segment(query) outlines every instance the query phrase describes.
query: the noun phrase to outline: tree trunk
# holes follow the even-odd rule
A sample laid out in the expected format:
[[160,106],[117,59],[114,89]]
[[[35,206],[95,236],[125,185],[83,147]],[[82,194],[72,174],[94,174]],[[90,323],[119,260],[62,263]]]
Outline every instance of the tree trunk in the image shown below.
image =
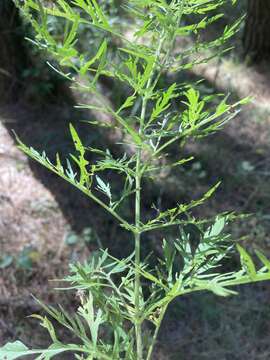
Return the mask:
[[245,54],[251,61],[260,61],[265,60],[270,58],[270,0],[248,0],[248,10],[243,40],[244,44]]
[[12,0],[0,0],[0,74],[0,102],[4,102],[18,98],[20,86],[20,80],[19,80],[22,69],[26,67],[27,58],[25,49],[23,45],[23,39],[22,26],[19,14]]

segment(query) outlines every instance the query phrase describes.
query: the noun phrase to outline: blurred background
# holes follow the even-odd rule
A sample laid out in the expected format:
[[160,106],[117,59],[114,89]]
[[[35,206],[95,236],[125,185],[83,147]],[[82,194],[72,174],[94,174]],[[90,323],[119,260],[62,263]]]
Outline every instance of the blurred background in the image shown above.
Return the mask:
[[[80,120],[94,119],[95,114],[73,108],[84,96],[69,88],[70,84],[47,65],[48,54],[40,51],[24,38],[33,38],[32,29],[21,17],[11,0],[1,0],[0,7],[0,344],[17,339],[35,347],[44,346],[48,340],[36,321],[25,317],[40,310],[31,294],[49,304],[60,303],[71,311],[77,300],[74,296],[53,291],[54,284],[49,281],[67,275],[69,262],[86,260],[101,246],[109,247],[115,255],[130,251],[127,238],[114,221],[75,189],[23,155],[15,146],[14,130],[23,142],[49,154],[68,154],[72,146],[68,129],[68,122],[75,122],[86,142],[107,148],[121,138],[120,134],[111,130],[101,131],[90,128],[88,133]],[[161,201],[167,206],[173,206],[176,197],[187,201],[196,197],[218,180],[222,179],[222,185],[214,197],[198,210],[199,215],[213,215],[218,212],[234,210],[253,215],[230,226],[235,239],[241,238],[245,246],[252,252],[254,248],[260,248],[270,258],[270,160],[270,38],[269,34],[270,12],[270,0],[240,0],[233,9],[229,3],[223,9],[224,17],[202,35],[207,39],[216,38],[225,27],[247,12],[239,32],[227,45],[233,49],[219,56],[207,64],[198,65],[184,75],[179,74],[179,81],[194,82],[204,78],[198,85],[202,94],[228,93],[236,100],[252,94],[253,99],[226,128],[214,136],[186,145],[185,153],[196,155],[191,165],[180,169],[163,172],[150,183],[145,183],[144,203],[145,213],[151,204]],[[211,359],[228,360],[265,360],[270,358],[270,283],[241,287],[239,296],[230,298],[218,298],[211,294],[195,294],[176,301],[168,313],[155,356],[157,360],[167,359],[184,360]],[[87,31],[82,26],[79,45],[83,51],[94,51],[100,42],[98,33]],[[123,92],[116,84],[100,79],[105,101],[121,99]],[[121,15],[121,1],[108,0],[103,3],[110,12],[112,21],[129,23]],[[159,247],[154,236],[149,236],[146,251],[159,252]],[[50,26],[61,35],[62,23],[52,19]],[[232,259],[228,267],[235,266],[237,259]],[[127,205],[126,214],[131,216],[131,208]]]

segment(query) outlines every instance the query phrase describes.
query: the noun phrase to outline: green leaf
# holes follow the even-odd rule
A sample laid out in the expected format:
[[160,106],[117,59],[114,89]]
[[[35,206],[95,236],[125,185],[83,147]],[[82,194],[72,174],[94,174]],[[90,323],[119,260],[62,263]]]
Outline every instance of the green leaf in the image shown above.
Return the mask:
[[247,96],[249,97],[244,98],[239,101],[239,105],[244,105],[248,104],[252,101],[252,97],[251,96]]
[[6,254],[6,255],[1,256],[0,259],[0,269],[4,269],[8,267],[12,264],[13,260],[13,256],[9,255]]
[[4,347],[0,348],[0,360],[14,360],[18,358],[36,354],[41,354],[40,359],[49,360],[56,355],[68,351],[82,351],[80,347],[75,345],[69,345],[55,344],[51,345],[48,349],[43,349],[31,350],[27,347],[20,341],[18,341],[11,343],[7,343]]
[[88,1],[82,0],[73,0],[73,3],[77,5],[83,9],[86,13],[88,13],[91,18],[94,25],[109,31],[111,30],[111,28],[106,17],[101,8],[96,1],[97,0],[86,0]]
[[71,157],[78,165],[80,169],[80,185],[83,185],[84,183],[88,183],[89,178],[89,174],[86,167],[89,163],[85,158],[85,149],[82,143],[78,134],[72,124],[70,124],[70,130],[71,134],[75,147],[75,148],[80,154],[78,159],[73,155],[71,155]]
[[83,156],[85,152],[85,151],[84,147],[78,135],[78,134],[72,124],[70,122],[70,133],[71,133],[74,144],[77,151],[80,152]]
[[11,360],[13,360],[19,358],[19,357],[27,355],[27,354],[29,350],[22,342],[18,341],[11,343],[7,343],[4,347],[0,348],[0,359]]
[[119,48],[117,49],[123,52],[131,55],[137,58],[139,58],[143,59],[147,61],[149,60],[149,55],[145,50],[145,48],[137,46],[139,47],[137,49]]
[[65,238],[65,244],[69,245],[70,246],[77,244],[79,242],[79,238],[77,234],[73,233],[69,233]]
[[223,230],[226,223],[226,217],[222,216],[224,217],[217,217],[215,222],[207,231],[205,235],[207,237],[215,237],[219,235]]
[[175,283],[167,294],[166,297],[173,299],[174,298],[178,296],[181,288],[182,286],[182,280],[180,277]]
[[98,184],[97,188],[102,192],[111,200],[112,197],[110,185],[108,182],[107,184],[97,175],[96,174],[96,179]]
[[123,110],[132,106],[133,106],[135,99],[136,101],[136,96],[133,95],[128,97],[127,98],[125,101],[118,110],[117,113],[118,114]]
[[22,251],[19,254],[16,260],[18,267],[27,270],[31,270],[33,267],[33,259],[32,254],[35,254],[36,252],[36,251],[33,247],[29,246],[28,247],[24,247]]
[[56,168],[60,173],[64,173],[64,171],[63,167],[61,163],[60,155],[57,153],[56,156]]
[[255,252],[258,257],[264,265],[268,270],[270,273],[270,262],[263,253],[258,250],[255,250]]
[[92,65],[98,60],[105,54],[106,54],[107,50],[107,42],[105,38],[100,46],[97,53],[93,58],[88,61],[82,66],[80,71],[81,75],[85,75],[87,71],[88,71],[91,66]]
[[226,288],[222,286],[216,282],[215,281],[209,286],[209,290],[213,292],[214,294],[218,296],[227,297],[231,295],[237,295],[237,292],[234,291]]
[[115,117],[118,122],[122,125],[131,136],[136,145],[142,145],[143,143],[142,139],[139,133],[131,126],[121,117],[117,114],[117,113],[113,112],[112,113]]
[[241,262],[246,271],[252,280],[256,278],[256,269],[253,261],[251,257],[244,248],[237,244],[237,248],[240,255]]
[[94,302],[93,296],[90,292],[88,298],[85,302],[78,310],[79,314],[85,319],[88,324],[94,348],[95,349],[97,345],[98,339],[98,334],[100,326],[104,321],[103,313],[101,309],[98,309],[96,314],[95,315]]
[[164,211],[159,213],[159,214],[156,218],[152,220],[147,223],[148,225],[152,225],[156,224],[161,222],[159,221],[167,222],[167,224],[172,223],[177,220],[177,217],[193,208],[201,205],[208,199],[212,196],[219,186],[221,182],[218,182],[218,183],[208,190],[203,196],[203,197],[197,200],[193,200],[188,204],[181,204],[174,208],[170,209]]
[[184,226],[183,229],[186,235],[190,245],[191,250],[191,254],[194,256],[197,249],[203,237],[203,234],[201,230],[197,225],[191,223]]
[[150,273],[144,270],[139,267],[137,268],[141,275],[146,279],[147,279],[163,288],[164,286],[160,280],[156,277]]
[[94,109],[98,111],[112,115],[115,119],[125,130],[131,137],[136,145],[143,145],[143,141],[141,136],[137,130],[131,126],[130,126],[128,122],[120,116],[118,112],[116,112],[111,108],[105,107],[107,108],[97,107],[96,107],[92,105],[82,105],[78,106],[78,108],[89,109]]
[[170,282],[172,281],[172,277],[173,263],[175,258],[176,252],[174,246],[172,246],[169,242],[164,239],[163,240],[163,245],[162,245],[164,256],[165,264],[168,274],[168,282]]
[[173,83],[167,90],[163,92],[161,96],[159,97],[153,110],[149,121],[148,124],[152,123],[155,119],[159,117],[161,113],[168,109],[170,106],[170,101],[171,99],[176,97],[175,91],[177,86],[176,83]]
[[183,101],[183,103],[187,105],[188,109],[186,113],[183,114],[188,118],[185,120],[182,120],[186,123],[187,121],[191,127],[194,127],[198,120],[200,120],[200,116],[205,105],[205,101],[200,101],[200,92],[195,89],[191,87],[183,94],[187,97],[187,102]]

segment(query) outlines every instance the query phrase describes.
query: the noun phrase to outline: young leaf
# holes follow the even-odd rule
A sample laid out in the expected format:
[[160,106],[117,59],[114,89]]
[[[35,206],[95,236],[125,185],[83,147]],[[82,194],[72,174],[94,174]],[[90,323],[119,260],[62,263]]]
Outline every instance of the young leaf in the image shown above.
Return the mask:
[[81,67],[80,71],[81,75],[85,75],[88,70],[89,72],[90,67],[97,61],[102,58],[102,56],[106,55],[107,49],[107,41],[105,40],[103,40],[102,44],[101,44],[97,53],[93,58],[88,61]]
[[76,149],[80,154],[79,158],[78,160],[75,156],[71,155],[71,157],[78,165],[80,169],[80,185],[84,185],[84,183],[88,183],[89,178],[89,174],[86,167],[89,163],[85,158],[85,149],[75,129],[71,123],[70,125],[70,130],[74,144]]
[[170,103],[171,99],[176,97],[177,95],[175,94],[176,86],[177,86],[176,83],[173,83],[167,90],[163,92],[161,96],[159,97],[153,110],[151,116],[147,125],[151,124],[153,121],[159,117],[161,113],[168,109],[170,107]]
[[96,179],[98,184],[97,189],[98,189],[102,192],[111,200],[112,197],[111,192],[110,186],[109,182],[107,185],[98,175],[96,175]]

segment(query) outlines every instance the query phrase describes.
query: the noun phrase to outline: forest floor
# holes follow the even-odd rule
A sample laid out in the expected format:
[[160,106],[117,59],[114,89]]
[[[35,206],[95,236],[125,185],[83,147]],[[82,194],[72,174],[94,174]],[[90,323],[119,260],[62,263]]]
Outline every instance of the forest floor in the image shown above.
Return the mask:
[[[71,104],[33,106],[30,100],[2,107],[0,113],[0,325],[0,344],[17,339],[35,347],[43,346],[48,340],[35,320],[25,317],[40,310],[32,295],[47,303],[61,303],[72,309],[77,306],[76,296],[72,293],[68,298],[61,292],[53,292],[54,285],[49,280],[62,278],[68,271],[69,262],[86,260],[100,243],[110,246],[115,254],[125,243],[125,236],[111,219],[104,216],[102,211],[61,180],[25,157],[15,146],[13,129],[25,143],[41,149],[47,149],[49,154],[60,151],[67,153],[71,145],[67,128],[70,120],[77,121],[88,115],[76,112]],[[168,203],[173,203],[177,193],[180,198],[196,198],[219,179],[223,180],[221,190],[199,211],[210,214],[231,209],[254,214],[230,229],[236,238],[246,235],[245,246],[262,248],[270,257],[270,193],[269,189],[270,161],[270,81],[266,69],[236,64],[228,59],[206,67],[202,65],[194,70],[193,76],[206,78],[207,82],[200,84],[202,92],[230,91],[235,98],[252,95],[253,99],[234,120],[215,136],[187,146],[186,152],[195,154],[196,159],[188,171],[166,173],[152,185],[148,187],[144,205],[146,210],[157,197]],[[239,297],[221,299],[209,294],[189,296],[176,302],[169,313],[160,337],[160,344],[156,354],[157,360],[168,359],[182,360],[235,360],[265,360],[270,358],[269,333],[270,329],[269,284],[260,284],[241,288]],[[99,141],[100,134],[93,130],[86,141]],[[151,238],[152,246],[157,246]]]

